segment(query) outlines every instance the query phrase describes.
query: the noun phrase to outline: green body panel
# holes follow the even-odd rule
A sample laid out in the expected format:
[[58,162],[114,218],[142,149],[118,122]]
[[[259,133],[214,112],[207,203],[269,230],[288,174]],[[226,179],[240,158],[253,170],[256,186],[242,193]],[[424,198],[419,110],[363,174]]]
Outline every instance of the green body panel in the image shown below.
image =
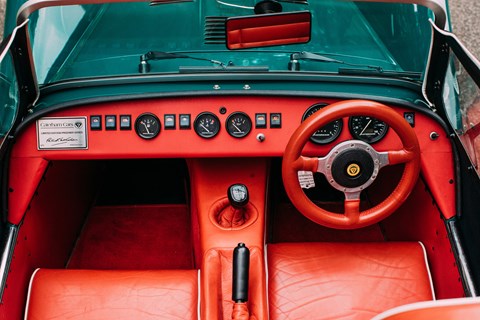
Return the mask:
[[[290,95],[315,96],[350,99],[355,98],[367,98],[400,103],[419,104],[419,106],[424,107],[420,86],[405,81],[378,79],[373,80],[368,83],[362,79],[353,80],[346,78],[338,78],[331,81],[312,79],[282,80],[252,80],[245,76],[239,75],[238,80],[196,81],[187,78],[171,77],[158,82],[122,84],[107,83],[85,87],[77,86],[68,90],[63,90],[60,86],[55,91],[53,86],[35,108],[35,111],[45,110],[58,105],[66,106],[79,103],[101,101],[157,97],[217,95],[262,95],[283,96]],[[248,91],[244,88],[248,84]]]

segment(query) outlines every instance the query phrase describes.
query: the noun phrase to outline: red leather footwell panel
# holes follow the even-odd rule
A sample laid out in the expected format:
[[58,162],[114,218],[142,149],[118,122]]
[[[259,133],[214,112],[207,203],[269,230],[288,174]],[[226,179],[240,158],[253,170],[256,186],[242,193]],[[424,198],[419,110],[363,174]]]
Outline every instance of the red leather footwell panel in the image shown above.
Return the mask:
[[170,271],[104,271],[82,270],[56,270],[40,269],[34,275],[31,282],[27,312],[25,319],[30,320],[61,319],[81,320],[132,319],[197,319],[198,301],[198,272],[194,270]]
[[430,280],[422,246],[418,243],[299,243],[297,244],[272,244],[267,247],[268,256],[269,302],[270,316],[272,320],[279,319],[369,319],[381,312],[397,306],[413,302],[431,300],[432,296]]

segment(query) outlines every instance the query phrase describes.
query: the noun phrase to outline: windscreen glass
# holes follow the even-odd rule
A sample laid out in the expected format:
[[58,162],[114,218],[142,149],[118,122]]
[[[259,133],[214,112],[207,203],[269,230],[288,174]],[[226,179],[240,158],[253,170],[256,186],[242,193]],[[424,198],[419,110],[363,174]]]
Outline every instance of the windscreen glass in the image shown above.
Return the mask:
[[[123,3],[108,3],[92,5],[76,5],[49,7],[35,11],[30,17],[29,29],[36,74],[39,84],[43,85],[71,79],[150,74],[170,74],[204,72],[253,70],[259,72],[283,72],[336,73],[352,69],[376,71],[392,71],[392,74],[405,73],[415,74],[420,81],[426,67],[431,35],[429,20],[434,18],[430,10],[419,5],[325,0],[319,1],[298,1],[280,2],[282,12],[307,11],[311,13],[311,38],[308,43],[273,46],[232,51],[227,49],[225,35],[225,22],[227,18],[254,15],[255,0],[197,0],[184,2],[164,1],[159,5],[151,5],[147,2]],[[292,54],[304,53],[315,54],[301,57],[292,68]],[[322,60],[318,55],[328,57],[329,61]]]

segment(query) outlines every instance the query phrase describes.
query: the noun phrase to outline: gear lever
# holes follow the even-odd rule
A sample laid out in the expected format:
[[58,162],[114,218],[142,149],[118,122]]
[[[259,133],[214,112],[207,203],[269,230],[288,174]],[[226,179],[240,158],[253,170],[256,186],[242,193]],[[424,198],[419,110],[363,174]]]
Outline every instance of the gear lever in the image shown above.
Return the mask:
[[231,205],[233,207],[236,209],[241,209],[247,205],[249,201],[249,196],[247,187],[243,184],[232,184],[228,189],[227,195]]

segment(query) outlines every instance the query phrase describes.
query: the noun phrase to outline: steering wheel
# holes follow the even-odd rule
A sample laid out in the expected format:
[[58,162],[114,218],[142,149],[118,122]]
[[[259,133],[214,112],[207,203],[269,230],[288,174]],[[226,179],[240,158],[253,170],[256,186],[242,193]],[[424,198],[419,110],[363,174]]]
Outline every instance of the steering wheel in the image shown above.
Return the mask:
[[[365,100],[349,100],[335,103],[321,109],[305,120],[292,135],[285,149],[282,166],[282,176],[286,192],[293,204],[304,216],[317,223],[324,226],[337,229],[357,229],[376,223],[390,215],[404,202],[415,186],[420,170],[420,147],[415,133],[405,119],[391,108],[376,102]],[[369,144],[359,140],[351,140],[340,143],[330,150],[326,156],[318,158],[301,156],[302,151],[309,138],[320,128],[337,119],[360,115],[373,117],[387,123],[398,134],[404,149],[384,152],[378,152]],[[332,187],[343,192],[345,197],[343,214],[336,213],[320,208],[309,199],[302,190],[299,180],[298,171],[320,172],[325,176]],[[373,183],[377,176],[380,169],[388,165],[400,164],[405,163],[403,175],[392,193],[382,202],[374,207],[364,211],[360,211],[360,193]]]

